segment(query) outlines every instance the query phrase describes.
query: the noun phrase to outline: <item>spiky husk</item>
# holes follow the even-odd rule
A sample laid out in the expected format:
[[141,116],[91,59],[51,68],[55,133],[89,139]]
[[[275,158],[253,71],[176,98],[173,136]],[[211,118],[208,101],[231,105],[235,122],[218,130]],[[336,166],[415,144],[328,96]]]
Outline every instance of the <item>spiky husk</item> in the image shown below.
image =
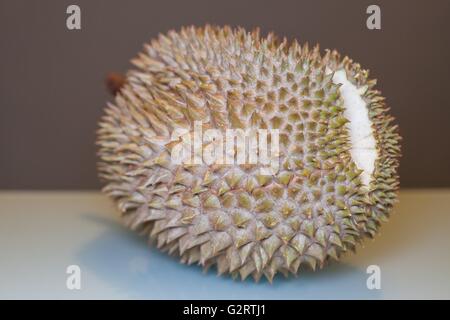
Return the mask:
[[[271,281],[277,272],[297,274],[300,266],[322,267],[329,258],[338,260],[342,253],[352,248],[366,236],[372,237],[376,234],[381,222],[387,219],[395,201],[398,182],[399,135],[380,92],[374,89],[376,81],[368,79],[368,72],[348,58],[343,58],[335,51],[328,51],[322,56],[318,48],[278,39],[271,33],[263,39],[257,30],[249,34],[246,30],[205,26],[201,28],[183,28],[178,32],[172,31],[151,42],[133,62],[137,69],[128,72],[125,84],[103,116],[98,133],[100,175],[107,183],[103,190],[117,202],[127,226],[148,236],[160,249],[179,256],[184,263],[199,263],[206,268],[216,264],[219,274],[230,273],[243,279],[251,274],[257,281],[263,274]],[[170,135],[177,127],[192,129],[194,120],[200,120],[209,128],[276,128],[280,130],[280,171],[274,176],[260,176],[257,166],[193,165],[175,165],[170,159]],[[378,155],[370,187],[364,186],[360,178],[361,171],[351,159],[349,137],[339,86],[333,83],[327,68],[335,71],[344,68],[350,81],[363,91],[376,141]]]

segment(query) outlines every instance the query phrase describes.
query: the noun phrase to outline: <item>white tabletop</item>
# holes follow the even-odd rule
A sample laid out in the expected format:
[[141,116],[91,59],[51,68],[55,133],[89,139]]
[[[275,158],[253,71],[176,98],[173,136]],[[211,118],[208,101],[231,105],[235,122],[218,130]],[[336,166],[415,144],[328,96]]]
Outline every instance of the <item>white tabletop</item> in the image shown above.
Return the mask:
[[[318,272],[303,271],[298,277],[277,277],[271,285],[266,280],[255,284],[251,278],[243,282],[226,277],[217,277],[213,269],[204,274],[200,267],[182,265],[176,259],[147,246],[146,240],[121,226],[118,213],[108,199],[98,192],[0,192],[0,298],[113,299],[127,298],[174,299],[336,299],[450,298],[450,190],[436,190],[403,190],[400,195],[400,201],[391,220],[382,227],[380,236],[365,242],[364,248],[359,248],[357,254],[349,254],[339,263],[334,263]],[[67,275],[66,270],[69,265],[78,265],[81,270],[81,290],[69,290],[66,285]],[[378,265],[381,271],[381,289],[368,290],[366,281],[369,276],[366,272],[368,265]]]

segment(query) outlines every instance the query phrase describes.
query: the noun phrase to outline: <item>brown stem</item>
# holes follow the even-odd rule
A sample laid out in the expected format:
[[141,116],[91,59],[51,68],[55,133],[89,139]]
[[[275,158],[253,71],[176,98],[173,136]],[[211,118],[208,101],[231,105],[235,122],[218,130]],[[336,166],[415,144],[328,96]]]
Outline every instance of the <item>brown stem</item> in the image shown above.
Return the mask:
[[126,77],[121,74],[113,72],[112,72],[107,75],[107,76],[105,80],[106,85],[109,91],[112,95],[116,95],[120,90],[123,86],[125,82],[125,78]]

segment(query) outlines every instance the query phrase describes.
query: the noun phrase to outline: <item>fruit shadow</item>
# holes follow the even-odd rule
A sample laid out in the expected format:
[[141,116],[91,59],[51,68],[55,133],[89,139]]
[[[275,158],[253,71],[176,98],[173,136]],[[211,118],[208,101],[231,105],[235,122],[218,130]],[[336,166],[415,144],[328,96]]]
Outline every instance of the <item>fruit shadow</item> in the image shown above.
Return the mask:
[[300,270],[298,277],[291,276],[287,278],[278,274],[271,285],[265,278],[256,284],[251,277],[242,282],[238,279],[234,280],[229,276],[217,276],[216,270],[212,268],[205,273],[200,266],[181,264],[176,257],[160,252],[156,248],[148,246],[145,238],[137,235],[116,222],[90,214],[86,214],[82,217],[93,223],[101,224],[105,230],[96,238],[90,241],[77,252],[77,258],[80,264],[101,280],[116,289],[122,297],[136,299],[375,299],[381,296],[381,290],[369,290],[366,286],[367,275],[364,269],[340,263],[331,264],[319,271]]

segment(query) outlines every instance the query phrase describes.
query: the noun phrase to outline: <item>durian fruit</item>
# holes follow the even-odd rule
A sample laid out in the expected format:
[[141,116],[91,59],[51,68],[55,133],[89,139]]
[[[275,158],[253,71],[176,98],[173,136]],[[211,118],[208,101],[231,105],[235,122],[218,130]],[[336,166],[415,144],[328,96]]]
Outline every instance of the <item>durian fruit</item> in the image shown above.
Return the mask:
[[[123,85],[115,97],[115,102],[107,106],[98,131],[99,157],[99,175],[106,183],[103,191],[115,200],[127,226],[145,235],[161,250],[180,257],[182,263],[197,263],[206,268],[215,264],[219,274],[229,273],[243,279],[250,275],[257,281],[264,275],[270,282],[277,272],[297,274],[300,267],[320,268],[330,259],[338,260],[345,251],[352,250],[364,237],[373,237],[387,218],[396,200],[400,149],[398,129],[380,92],[374,89],[376,81],[368,78],[368,72],[347,57],[342,58],[336,51],[327,51],[322,56],[318,48],[278,39],[272,33],[263,38],[258,31],[248,32],[240,28],[206,26],[202,28],[189,27],[163,35],[145,46],[143,51],[132,62],[137,68],[128,72]],[[172,133],[179,128],[193,130],[194,121],[202,121],[205,127],[223,130],[230,128],[260,128],[279,129],[279,171],[272,175],[261,175],[257,165],[177,164],[171,159]]]

